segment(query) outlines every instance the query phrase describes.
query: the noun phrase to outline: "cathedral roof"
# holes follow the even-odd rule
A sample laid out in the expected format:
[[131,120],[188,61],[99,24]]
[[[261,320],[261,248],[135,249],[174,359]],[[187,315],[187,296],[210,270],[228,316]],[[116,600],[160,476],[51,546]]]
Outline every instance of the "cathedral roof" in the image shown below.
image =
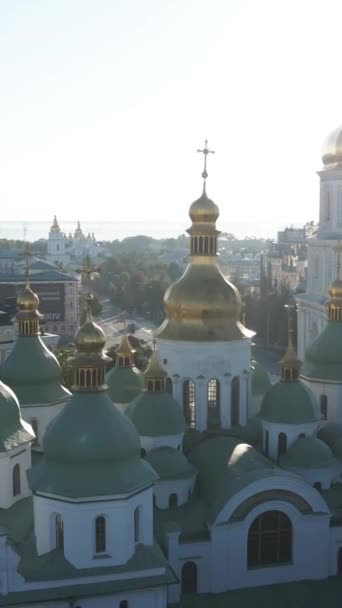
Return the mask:
[[12,390],[1,382],[0,383],[0,452],[6,452],[15,448],[33,441],[34,439],[34,433],[30,424],[29,424],[22,419],[18,399]]
[[328,380],[342,383],[342,321],[336,321],[330,320],[322,332],[307,349],[301,374],[304,378]]
[[322,423],[322,426],[318,429],[317,437],[323,441],[331,448],[332,448],[335,443],[342,435],[342,423],[331,421],[328,422]]
[[195,470],[180,450],[166,446],[161,446],[163,447],[156,448],[148,452],[145,458],[157,473],[161,480],[172,479],[184,479],[191,478],[195,475]]
[[90,304],[92,298],[88,295],[86,319],[75,336],[76,354],[71,360],[74,371],[73,395],[64,408],[51,422],[47,427],[43,441],[44,458],[40,464],[33,467],[28,473],[30,487],[35,491],[47,492],[64,497],[79,498],[131,493],[152,484],[157,477],[149,465],[140,458],[140,440],[132,422],[116,408],[109,396],[104,383],[104,370],[108,358],[103,353],[105,338],[102,330],[92,319]]
[[141,371],[134,367],[120,367],[117,365],[106,374],[106,380],[108,387],[108,393],[111,399],[114,403],[125,404],[131,401],[144,390],[144,375]]
[[152,392],[154,391],[145,390],[134,399],[128,406],[126,413],[128,417],[132,420],[140,436],[145,436],[149,437],[156,436],[168,436],[182,434],[186,428],[186,423],[181,409],[179,405],[169,393],[163,391]]
[[265,395],[262,402],[259,417],[263,420],[274,423],[293,424],[302,424],[316,421],[315,410],[316,412],[316,401],[313,392],[301,382],[285,382],[279,381],[270,388]]
[[330,466],[333,464],[334,460],[333,454],[330,448],[320,439],[313,437],[303,437],[297,439],[291,446],[286,453],[281,456],[279,462],[281,466],[290,467],[316,468]]

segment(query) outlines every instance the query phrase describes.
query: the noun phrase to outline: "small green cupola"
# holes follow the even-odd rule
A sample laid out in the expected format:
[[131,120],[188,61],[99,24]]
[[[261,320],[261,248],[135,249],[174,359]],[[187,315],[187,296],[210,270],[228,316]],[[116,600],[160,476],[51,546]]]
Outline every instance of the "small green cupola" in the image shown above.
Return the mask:
[[70,395],[69,391],[61,385],[61,373],[59,363],[51,351],[46,347],[39,334],[39,322],[42,317],[38,310],[39,298],[31,289],[29,281],[28,263],[26,269],[26,282],[24,290],[19,296],[17,300],[18,311],[17,315],[18,327],[18,336],[13,348],[3,363],[0,369],[0,379],[14,391],[20,402],[22,407],[40,405],[54,405],[59,402],[65,401]]
[[104,381],[106,363],[109,359],[103,352],[105,338],[102,329],[93,321],[90,306],[91,298],[88,295],[86,320],[75,336],[76,354],[72,360],[74,375],[73,395],[62,411],[49,425],[46,431],[43,444],[44,456],[42,463],[29,470],[29,482],[33,491],[52,494],[76,499],[81,498],[125,494],[137,491],[152,484],[157,477],[149,465],[140,458],[141,447],[138,435],[131,421],[117,409],[110,398]]
[[144,374],[134,366],[134,355],[135,351],[130,344],[128,336],[124,333],[120,344],[115,354],[115,366],[106,374],[106,380],[108,387],[108,393],[113,402],[124,406],[134,399],[137,395],[141,393],[144,387]]
[[[149,365],[145,373],[145,390],[130,403],[126,411],[127,416],[132,420],[141,438],[154,438],[158,443],[158,438],[167,437],[171,437],[170,447],[178,447],[186,427],[186,423],[181,408],[175,399],[165,389],[165,380],[167,375],[160,365],[156,351],[154,351],[151,358]],[[145,447],[143,439],[143,447]]]
[[340,251],[338,251],[337,278],[332,284],[329,290],[329,299],[327,303],[328,313],[328,321],[326,326],[322,332],[307,349],[301,376],[310,380],[316,380],[329,381],[342,383],[342,281],[340,278]]

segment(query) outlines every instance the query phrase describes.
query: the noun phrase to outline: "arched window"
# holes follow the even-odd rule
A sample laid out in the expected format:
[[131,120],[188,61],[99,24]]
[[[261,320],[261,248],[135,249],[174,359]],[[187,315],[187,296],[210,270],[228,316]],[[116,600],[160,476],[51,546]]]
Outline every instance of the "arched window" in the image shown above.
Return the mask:
[[64,529],[62,516],[58,513],[55,518],[55,537],[56,549],[62,549],[63,551],[64,545]]
[[267,429],[265,432],[265,455],[268,456],[269,450],[269,432]]
[[320,409],[321,419],[326,420],[327,420],[327,414],[328,400],[326,395],[322,394],[320,397]]
[[287,451],[287,437],[285,433],[280,433],[278,437],[278,458]]
[[20,472],[20,468],[19,464],[16,464],[13,469],[12,476],[13,492],[13,496],[16,496],[20,494],[21,490]]
[[204,253],[207,254],[208,254],[209,250],[209,238],[210,237],[206,236],[204,238]]
[[247,560],[248,568],[268,566],[274,564],[289,563],[292,558],[292,525],[290,520],[287,515],[279,511],[266,511],[255,519],[249,529],[248,536],[248,541]]
[[187,562],[182,566],[181,579],[181,590],[182,594],[191,593],[197,593],[197,565],[193,562]]
[[95,521],[95,553],[104,553],[106,550],[106,521],[104,516],[98,516]]
[[166,388],[166,392],[172,395],[173,391],[172,379],[169,377],[167,377],[165,386]]
[[199,253],[202,253],[203,251],[203,237],[201,236],[200,235],[198,240],[199,244]]
[[153,382],[152,380],[148,380],[147,385],[147,390],[152,391],[154,386]]
[[305,438],[306,434],[305,436],[305,433],[301,433],[298,437],[299,439],[304,438]]
[[183,384],[183,410],[185,419],[187,423],[190,428],[195,428],[195,383],[191,380],[185,380]]
[[134,511],[134,542],[137,543],[140,541],[140,507],[137,507]]
[[128,608],[128,601],[126,600],[122,600],[119,605],[119,608]]
[[239,425],[240,411],[239,413],[240,391],[240,381],[239,377],[233,377],[231,385],[231,426]]
[[207,394],[207,407],[208,405],[207,414],[208,418],[207,422],[208,428],[216,428],[220,426],[220,382],[216,379],[212,379],[208,381]]
[[337,554],[337,575],[341,576],[342,574],[342,547],[340,547]]
[[130,357],[125,357],[125,366],[129,366],[130,364]]
[[170,508],[177,507],[178,505],[178,499],[177,494],[173,493],[169,496],[169,506]]
[[32,446],[34,447],[38,445],[38,423],[37,419],[34,418],[30,420],[30,423],[34,432],[35,436],[34,440],[32,442]]
[[315,482],[313,486],[316,489],[320,492],[322,489],[322,487],[320,482]]

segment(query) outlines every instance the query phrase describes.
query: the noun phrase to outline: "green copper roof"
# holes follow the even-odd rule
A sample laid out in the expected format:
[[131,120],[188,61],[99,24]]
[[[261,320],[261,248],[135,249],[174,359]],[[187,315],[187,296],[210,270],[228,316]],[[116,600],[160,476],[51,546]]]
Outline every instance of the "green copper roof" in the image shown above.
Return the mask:
[[118,410],[109,397],[106,391],[99,392],[78,392],[74,394],[64,408],[48,426],[43,441],[44,458],[41,463],[31,468],[27,473],[31,490],[75,498],[131,493],[149,485],[158,477],[148,464],[140,458],[140,442],[136,431],[130,420]]
[[330,421],[329,422],[321,423],[323,425],[319,429],[317,434],[318,438],[325,442],[331,449],[335,443],[342,435],[342,423]]
[[26,443],[33,441],[34,435],[31,426],[22,419],[20,410],[19,403],[14,393],[11,389],[0,382],[0,452],[6,452]]
[[146,390],[136,397],[129,405],[126,411],[126,415],[132,420],[140,436],[167,436],[182,434],[186,428],[186,424],[181,407],[169,393],[165,392],[154,392]]
[[323,331],[314,341],[309,347],[306,352],[304,363],[301,373],[303,377],[342,382],[342,322],[334,321],[329,321]]
[[288,467],[316,468],[330,466],[334,461],[333,455],[331,450],[324,442],[317,438],[309,437],[305,437],[301,438],[298,438],[291,446],[286,453],[281,456],[279,461],[281,466]]
[[108,392],[111,399],[114,403],[126,404],[133,400],[136,396],[142,392],[144,388],[144,374],[136,368],[115,366],[106,374],[106,380],[108,387]]
[[208,507],[208,520],[213,522],[230,498],[253,482],[276,476],[299,478],[291,473],[282,470],[273,464],[265,457],[251,446],[240,442],[236,439],[227,435],[207,436],[192,448],[188,456],[198,471],[198,476],[200,492]]
[[148,452],[145,458],[146,460],[156,472],[161,479],[180,479],[185,478],[185,479],[193,477],[195,473],[195,469],[188,461],[184,455],[180,450],[166,446],[164,446],[152,450]]
[[267,371],[261,364],[254,360],[251,361],[252,381],[252,395],[261,395],[265,394],[271,385],[270,377]]
[[61,385],[61,377],[60,368],[57,359],[45,345],[39,336],[26,337],[18,336],[13,348],[3,363],[0,368],[0,379],[13,389],[22,407],[28,405],[36,405],[53,404],[57,402],[66,400],[70,395],[69,391]]
[[259,415],[262,420],[276,423],[293,424],[301,424],[309,422],[313,422],[316,420],[315,413],[315,397],[312,391],[301,382],[282,382],[280,381],[271,387],[267,392],[263,399]]

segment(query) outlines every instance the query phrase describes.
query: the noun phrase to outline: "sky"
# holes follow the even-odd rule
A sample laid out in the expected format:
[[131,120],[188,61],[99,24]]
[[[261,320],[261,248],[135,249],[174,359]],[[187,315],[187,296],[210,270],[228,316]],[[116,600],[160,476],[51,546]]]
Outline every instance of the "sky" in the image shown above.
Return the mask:
[[196,151],[207,137],[216,154],[209,157],[207,192],[219,206],[224,225],[247,221],[255,226],[255,231],[268,233],[271,226],[298,225],[318,218],[318,176],[322,143],[328,133],[342,122],[341,34],[342,4],[338,0],[93,0],[0,0],[0,221],[50,220],[55,212],[61,222],[71,220],[134,222],[187,222],[188,207],[201,193],[202,158]]

